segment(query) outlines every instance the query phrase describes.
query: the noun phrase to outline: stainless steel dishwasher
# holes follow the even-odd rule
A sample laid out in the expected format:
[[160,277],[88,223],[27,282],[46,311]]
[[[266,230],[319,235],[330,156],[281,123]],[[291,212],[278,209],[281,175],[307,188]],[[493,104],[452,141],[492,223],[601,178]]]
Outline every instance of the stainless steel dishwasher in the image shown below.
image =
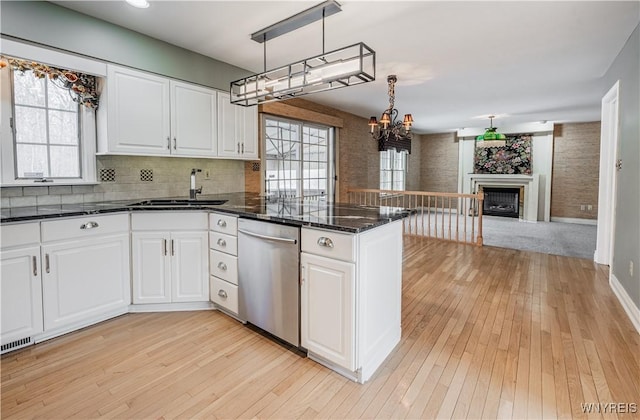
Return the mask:
[[239,316],[250,323],[297,347],[300,345],[300,291],[299,282],[300,228],[272,223],[245,219],[240,218],[238,222],[238,250]]

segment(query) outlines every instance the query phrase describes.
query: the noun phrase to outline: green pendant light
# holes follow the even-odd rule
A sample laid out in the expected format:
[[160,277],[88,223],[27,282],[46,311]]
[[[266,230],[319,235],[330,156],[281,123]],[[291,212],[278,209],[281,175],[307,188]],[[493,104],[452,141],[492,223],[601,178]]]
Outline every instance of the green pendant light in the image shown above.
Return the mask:
[[486,129],[485,133],[476,137],[476,140],[480,141],[485,140],[504,140],[507,138],[504,134],[496,132],[497,128],[498,127],[493,127],[492,122],[493,118],[495,118],[494,114],[489,116],[490,122],[490,127]]

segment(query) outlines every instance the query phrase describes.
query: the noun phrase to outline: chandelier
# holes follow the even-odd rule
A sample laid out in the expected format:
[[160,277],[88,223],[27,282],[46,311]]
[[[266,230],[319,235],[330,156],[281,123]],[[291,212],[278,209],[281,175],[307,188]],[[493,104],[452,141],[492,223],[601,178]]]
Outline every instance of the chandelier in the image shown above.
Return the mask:
[[383,143],[397,141],[411,141],[411,133],[410,131],[413,119],[411,114],[405,114],[402,122],[397,120],[398,112],[394,105],[395,99],[395,83],[398,81],[396,75],[390,75],[386,78],[388,83],[389,107],[383,113],[379,122],[374,116],[371,117],[368,124],[370,127],[372,137],[379,142],[381,148]]
[[485,133],[476,137],[476,140],[506,140],[506,135],[497,132],[497,127],[493,127],[492,120],[497,117],[493,115],[489,115],[488,117],[490,120],[490,127],[486,129]]
[[[341,11],[340,4],[333,0],[328,0],[252,34],[250,39],[263,44],[264,71],[232,82],[230,86],[231,103],[244,106],[250,106],[345,87],[375,81],[375,51],[362,42],[325,53],[324,28],[324,18]],[[322,19],[322,54],[304,59],[266,71],[266,42],[272,39]]]

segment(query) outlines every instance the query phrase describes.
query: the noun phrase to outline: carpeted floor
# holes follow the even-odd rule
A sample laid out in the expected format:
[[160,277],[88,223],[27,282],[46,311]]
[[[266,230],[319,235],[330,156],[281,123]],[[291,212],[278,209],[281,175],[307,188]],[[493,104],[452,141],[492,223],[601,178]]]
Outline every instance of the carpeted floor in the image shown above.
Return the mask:
[[483,245],[523,250],[588,259],[593,260],[596,243],[596,225],[590,225],[554,222],[544,222],[530,223],[508,218],[493,216],[483,216]]

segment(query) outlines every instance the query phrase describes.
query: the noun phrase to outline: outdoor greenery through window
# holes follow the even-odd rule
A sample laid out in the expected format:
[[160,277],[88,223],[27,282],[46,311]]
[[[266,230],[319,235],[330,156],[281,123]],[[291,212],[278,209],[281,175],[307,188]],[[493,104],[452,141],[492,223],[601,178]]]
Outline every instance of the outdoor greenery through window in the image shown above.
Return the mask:
[[381,170],[380,175],[380,190],[388,190],[401,191],[406,189],[406,181],[407,161],[408,151],[403,151],[399,152],[394,149],[385,150],[380,152],[380,166]]
[[306,197],[333,196],[332,179],[333,167],[332,150],[333,128],[277,118],[268,116],[264,118],[265,148],[265,192],[266,196],[289,197]]
[[58,86],[47,77],[37,78],[29,71],[22,72],[13,71],[13,85],[15,145],[15,162],[17,178],[81,178],[80,145],[80,127],[79,104],[73,100],[67,89]]

